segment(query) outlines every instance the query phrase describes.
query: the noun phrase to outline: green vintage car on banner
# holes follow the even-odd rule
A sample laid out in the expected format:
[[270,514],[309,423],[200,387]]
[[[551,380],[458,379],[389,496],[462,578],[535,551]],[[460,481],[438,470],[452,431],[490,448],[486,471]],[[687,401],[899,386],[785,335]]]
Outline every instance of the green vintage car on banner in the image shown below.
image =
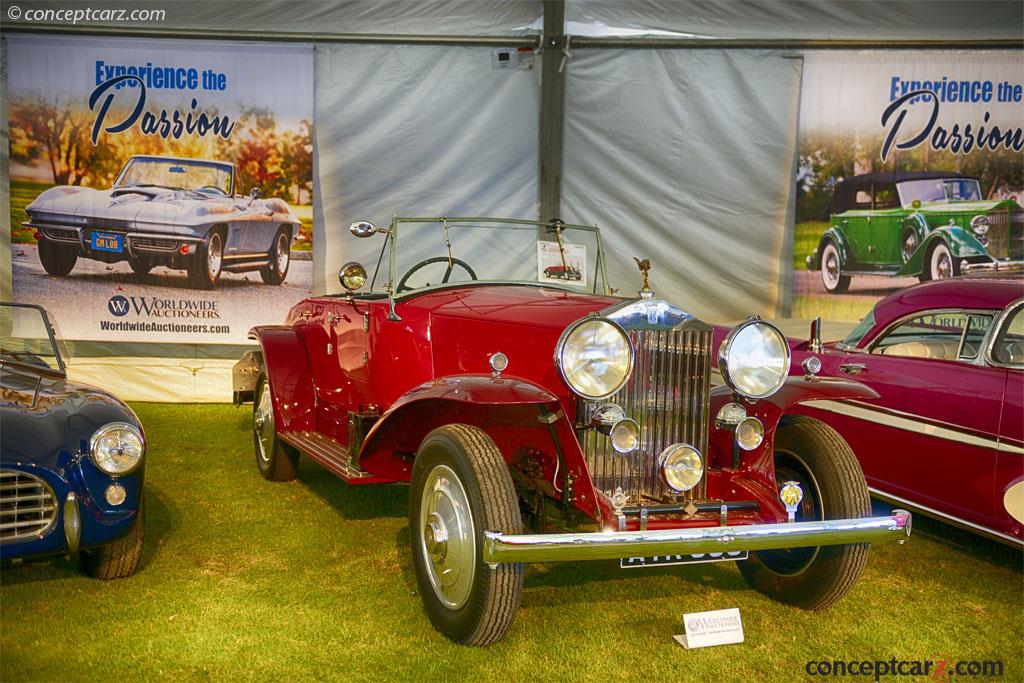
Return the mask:
[[1024,212],[1014,200],[983,200],[978,179],[952,172],[930,171],[894,171],[858,175],[837,184],[833,198],[831,225],[822,236],[816,249],[806,260],[809,270],[820,270],[824,287],[830,294],[847,291],[852,275],[916,276],[922,281],[956,276],[962,273],[981,271],[1020,271],[1024,265]]

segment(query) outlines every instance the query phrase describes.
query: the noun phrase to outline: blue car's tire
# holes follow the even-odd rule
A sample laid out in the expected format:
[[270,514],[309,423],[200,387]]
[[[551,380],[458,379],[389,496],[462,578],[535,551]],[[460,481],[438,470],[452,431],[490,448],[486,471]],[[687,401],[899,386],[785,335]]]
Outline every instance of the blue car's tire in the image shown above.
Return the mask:
[[107,580],[127,577],[135,573],[140,563],[143,547],[145,523],[144,516],[144,497],[139,500],[139,508],[131,532],[116,541],[97,548],[80,551],[80,560],[83,570],[91,577]]

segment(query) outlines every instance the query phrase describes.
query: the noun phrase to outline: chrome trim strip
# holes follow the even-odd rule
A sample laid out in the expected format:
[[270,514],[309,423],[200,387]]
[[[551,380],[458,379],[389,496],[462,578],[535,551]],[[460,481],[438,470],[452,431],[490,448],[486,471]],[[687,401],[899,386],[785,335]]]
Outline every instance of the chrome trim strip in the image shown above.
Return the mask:
[[1009,321],[1020,307],[1024,305],[1024,298],[1020,298],[1012,302],[997,314],[990,327],[987,339],[982,342],[985,349],[984,354],[979,354],[988,364],[997,367],[1013,369],[1019,369],[1024,367],[1024,364],[1003,363],[996,361],[993,357],[995,342],[1004,326],[1008,325]]
[[1024,546],[1024,539],[1019,539],[978,524],[941,512],[929,507],[892,494],[890,494],[873,487],[869,487],[870,494],[888,503],[902,505],[918,511],[927,516],[933,517],[959,527],[988,536],[996,540],[1018,546]]
[[1000,439],[959,431],[962,427],[895,410],[869,407],[853,401],[813,400],[804,402],[802,405],[899,429],[927,435],[959,443],[985,448],[991,448],[1006,452],[1024,454],[1024,448],[1008,443]]
[[487,564],[619,559],[631,557],[738,551],[752,551],[884,541],[905,541],[911,534],[911,513],[896,509],[890,516],[854,519],[730,526],[722,526],[644,531],[555,534],[508,535],[498,532],[485,532],[483,558]]

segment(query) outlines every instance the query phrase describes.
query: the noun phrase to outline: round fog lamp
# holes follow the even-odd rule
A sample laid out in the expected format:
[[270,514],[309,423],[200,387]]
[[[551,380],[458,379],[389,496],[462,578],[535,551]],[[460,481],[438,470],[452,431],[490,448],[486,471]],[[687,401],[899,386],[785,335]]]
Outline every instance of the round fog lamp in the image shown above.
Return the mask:
[[639,439],[639,426],[633,419],[626,418],[618,421],[612,426],[609,437],[612,446],[614,450],[620,453],[629,453],[636,449]]
[[671,488],[678,492],[684,492],[694,488],[702,479],[704,466],[700,453],[693,447],[687,444],[675,444],[666,448],[659,457],[659,462],[664,480]]
[[739,403],[732,402],[724,405],[719,411],[716,417],[716,423],[720,426],[732,426],[738,424],[747,417],[746,409]]
[[126,491],[124,487],[118,484],[112,484],[105,489],[105,498],[108,504],[112,506],[120,506],[126,499]]
[[747,417],[737,425],[735,433],[736,442],[742,450],[750,451],[760,446],[763,441],[764,435],[764,431],[763,424],[755,417]]
[[364,267],[360,264],[356,262],[349,262],[343,266],[339,274],[339,280],[342,285],[347,291],[352,292],[358,290],[365,284],[367,277],[367,273]]
[[975,216],[971,221],[970,224],[971,229],[975,234],[980,236],[985,235],[988,231],[990,226],[990,222],[987,216],[983,214]]

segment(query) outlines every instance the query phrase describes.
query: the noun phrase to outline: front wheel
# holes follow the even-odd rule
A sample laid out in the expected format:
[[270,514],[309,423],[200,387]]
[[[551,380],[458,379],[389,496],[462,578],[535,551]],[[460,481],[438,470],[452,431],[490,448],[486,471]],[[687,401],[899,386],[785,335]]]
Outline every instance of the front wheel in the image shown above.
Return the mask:
[[42,266],[47,274],[57,276],[64,276],[70,273],[77,261],[77,253],[73,246],[64,246],[55,244],[46,239],[40,239],[38,245],[38,255]]
[[264,284],[279,285],[283,283],[287,275],[290,263],[290,240],[288,231],[282,227],[276,235],[271,249],[269,253],[269,264],[259,271]]
[[[777,485],[780,489],[787,481],[796,481],[805,494],[796,514],[796,522],[867,517],[870,513],[870,499],[864,475],[850,447],[836,431],[824,423],[802,416],[787,416],[777,431],[774,452]],[[821,610],[841,599],[855,585],[867,561],[869,544],[855,544],[785,549],[751,553],[750,559],[739,564],[740,572],[750,586],[776,600],[809,610]]]
[[928,279],[935,280],[953,277],[960,275],[959,266],[955,260],[948,246],[943,241],[937,241],[929,252],[928,263]]
[[411,545],[417,582],[425,610],[434,627],[450,640],[466,645],[484,646],[501,640],[510,626],[519,607],[523,576],[522,564],[501,564],[492,569],[482,559],[484,530],[516,534],[522,531],[522,522],[515,488],[502,455],[488,435],[478,428],[462,424],[452,424],[432,431],[422,442],[414,464],[410,500]]
[[261,475],[266,479],[272,481],[290,481],[295,479],[298,461],[298,452],[292,447],[282,442],[277,434],[276,429],[270,385],[265,374],[261,373],[258,378],[253,409],[253,424],[254,446],[257,465]]
[[187,270],[190,283],[193,287],[201,289],[212,289],[216,286],[221,273],[223,258],[223,237],[220,231],[215,230],[209,234],[205,242],[200,242],[196,251],[187,264]]
[[140,500],[137,516],[130,532],[125,536],[113,542],[98,548],[80,551],[80,561],[83,569],[90,577],[106,580],[124,578],[134,574],[140,563],[143,547],[145,523],[144,516],[144,496]]
[[828,241],[822,251],[821,264],[821,274],[823,285],[828,293],[842,293],[848,290],[851,276],[843,274],[839,251],[834,242]]

